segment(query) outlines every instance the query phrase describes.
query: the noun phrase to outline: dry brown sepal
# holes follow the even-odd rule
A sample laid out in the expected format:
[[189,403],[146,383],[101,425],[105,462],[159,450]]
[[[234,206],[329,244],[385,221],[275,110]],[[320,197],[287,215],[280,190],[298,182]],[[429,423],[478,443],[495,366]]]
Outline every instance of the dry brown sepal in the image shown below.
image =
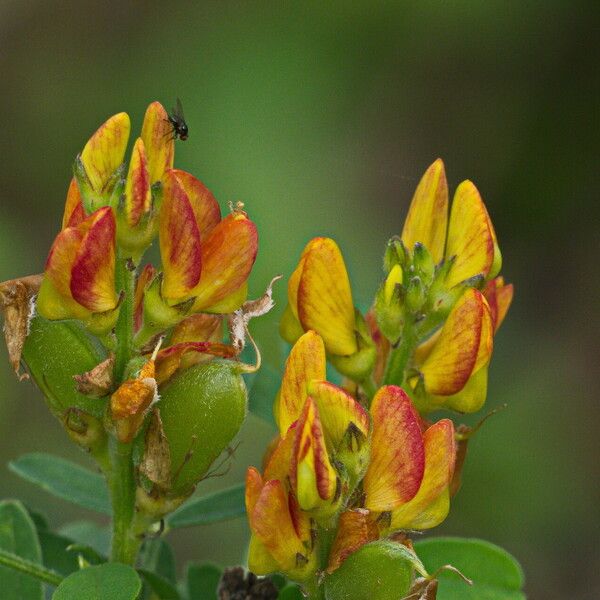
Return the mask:
[[33,311],[33,299],[39,291],[43,275],[39,274],[6,281],[0,284],[0,308],[5,316],[4,331],[9,361],[16,375],[22,380],[29,378],[28,373],[20,373],[20,363],[24,344],[29,331],[29,324]]
[[169,490],[171,483],[171,462],[169,445],[164,433],[162,423],[158,409],[153,409],[145,438],[145,450],[142,461],[139,466],[139,471],[155,485],[162,490]]
[[107,358],[91,370],[85,373],[74,375],[73,378],[75,380],[77,391],[82,394],[94,398],[101,398],[106,396],[114,390],[114,373],[115,355],[111,353]]

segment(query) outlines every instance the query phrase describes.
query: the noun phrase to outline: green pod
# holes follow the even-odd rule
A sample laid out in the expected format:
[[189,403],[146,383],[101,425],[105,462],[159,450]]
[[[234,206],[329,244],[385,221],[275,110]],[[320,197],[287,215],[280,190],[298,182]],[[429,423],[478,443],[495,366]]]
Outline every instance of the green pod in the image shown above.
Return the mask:
[[106,352],[99,342],[90,336],[78,321],[50,321],[38,315],[31,320],[30,330],[25,343],[22,357],[32,377],[45,396],[52,412],[59,418],[63,418],[69,409],[76,409],[102,420],[106,402],[85,396],[77,391],[73,376],[84,373],[92,369],[106,358]]
[[179,373],[160,391],[161,399],[159,405],[164,433],[169,444],[172,479],[171,495],[180,496],[190,493],[194,487],[206,474],[213,463],[226,448],[240,429],[247,412],[247,390],[241,375],[239,364],[232,361],[216,359],[209,362],[198,364]]
[[412,576],[412,565],[403,554],[398,552],[398,544],[385,540],[381,540],[363,546],[358,550],[347,557],[338,569],[325,578],[325,600],[397,600],[404,597],[408,592],[411,586]]

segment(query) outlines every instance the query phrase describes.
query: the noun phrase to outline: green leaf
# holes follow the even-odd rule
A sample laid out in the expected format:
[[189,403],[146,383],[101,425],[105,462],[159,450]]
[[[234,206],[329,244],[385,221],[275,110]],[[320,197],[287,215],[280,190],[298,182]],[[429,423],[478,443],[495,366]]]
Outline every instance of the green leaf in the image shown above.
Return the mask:
[[64,459],[44,453],[30,453],[22,456],[9,464],[10,470],[24,479],[39,486],[46,491],[60,498],[91,510],[110,515],[111,509],[108,491],[104,478],[100,475]]
[[174,584],[158,574],[146,569],[138,569],[138,573],[142,575],[145,581],[160,600],[181,600],[181,597]]
[[248,382],[249,396],[249,409],[251,413],[276,427],[273,414],[273,403],[278,392],[281,382],[281,374],[275,369],[267,364],[263,364],[259,371],[251,377]]
[[280,591],[278,596],[278,600],[303,600],[304,597],[298,586],[294,585],[288,585]]
[[[41,564],[42,555],[34,524],[31,518],[21,503],[16,501],[2,501],[0,505],[0,549],[5,550],[34,563]],[[8,568],[0,566],[0,587],[2,600],[43,600],[43,587],[41,582],[27,575]]]
[[96,523],[89,521],[76,521],[64,525],[58,532],[63,536],[69,538],[77,545],[90,548],[97,553],[103,558],[109,554],[111,533],[109,528],[101,526]]
[[348,556],[338,569],[325,578],[326,600],[371,600],[375,598],[379,600],[397,600],[405,595],[409,590],[412,578],[413,560],[404,552],[402,544],[386,540],[380,540],[367,544]]
[[222,569],[212,564],[190,564],[187,569],[186,582],[187,580],[187,591],[189,600],[217,600],[217,589],[222,573]]
[[526,595],[521,591],[524,581],[523,571],[517,561],[507,552],[498,546],[482,540],[446,537],[426,539],[415,543],[415,550],[431,575],[442,566],[450,564],[474,582],[472,587],[465,583],[457,574],[450,571],[441,571],[438,575],[439,584],[437,600],[524,600]]
[[145,541],[142,549],[140,561],[141,568],[150,571],[159,575],[172,583],[176,583],[176,567],[172,547],[163,539],[157,538]]
[[43,559],[43,565],[65,576],[69,575],[79,569],[77,553],[67,551],[67,548],[71,546],[73,542],[69,539],[58,534],[48,531],[38,531],[38,535],[41,547]]
[[107,563],[102,565],[85,568],[72,574],[60,584],[51,599],[53,600],[135,600],[141,589],[141,581],[135,570],[128,566],[118,563]]
[[245,484],[239,484],[230,488],[190,501],[166,518],[166,524],[171,529],[175,528],[209,524],[243,516],[245,512]]

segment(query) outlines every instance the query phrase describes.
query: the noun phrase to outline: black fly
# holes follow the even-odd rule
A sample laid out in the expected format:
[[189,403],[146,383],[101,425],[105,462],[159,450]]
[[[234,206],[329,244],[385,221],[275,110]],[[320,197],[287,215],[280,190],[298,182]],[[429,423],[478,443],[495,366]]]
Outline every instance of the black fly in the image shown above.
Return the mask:
[[168,116],[168,119],[173,128],[172,134],[174,139],[178,138],[183,141],[188,138],[188,127],[184,117],[182,105],[180,100],[178,97],[176,101],[176,106]]

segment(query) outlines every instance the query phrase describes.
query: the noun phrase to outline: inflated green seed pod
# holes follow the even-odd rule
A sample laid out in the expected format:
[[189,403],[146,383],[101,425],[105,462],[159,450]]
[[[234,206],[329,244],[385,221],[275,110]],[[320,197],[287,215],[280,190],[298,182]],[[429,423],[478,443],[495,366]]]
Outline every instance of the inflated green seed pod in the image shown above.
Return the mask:
[[397,551],[398,544],[383,539],[363,546],[345,559],[341,566],[325,579],[325,600],[399,600],[407,594],[411,586],[412,574],[412,568],[410,562]]
[[158,405],[164,431],[170,450],[172,480],[171,495],[175,496],[188,494],[206,474],[213,463],[227,447],[242,426],[247,410],[247,390],[241,375],[240,365],[232,361],[215,359],[209,362],[196,365],[176,375],[160,392],[161,399]]
[[105,401],[88,397],[78,392],[73,376],[88,372],[95,367],[106,358],[106,352],[99,342],[90,336],[78,321],[50,321],[38,315],[31,320],[29,333],[26,339],[22,357],[32,377],[44,395],[51,410],[58,418],[63,418],[69,409],[75,409],[101,419],[105,409]]

